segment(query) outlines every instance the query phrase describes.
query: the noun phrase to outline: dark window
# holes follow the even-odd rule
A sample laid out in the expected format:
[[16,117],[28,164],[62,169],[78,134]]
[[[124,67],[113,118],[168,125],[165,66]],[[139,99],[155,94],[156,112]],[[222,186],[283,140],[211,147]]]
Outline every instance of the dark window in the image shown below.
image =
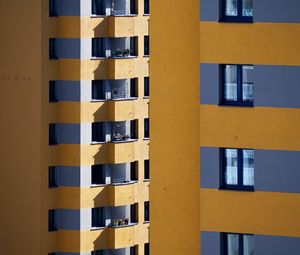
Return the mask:
[[144,0],[144,14],[149,14],[150,13],[150,9],[149,6],[150,8],[149,4],[149,0]]
[[253,0],[221,0],[222,6],[221,22],[222,21],[231,22],[252,22],[253,20]]
[[149,160],[144,160],[144,178],[145,180],[149,180],[150,178],[150,167]]
[[92,250],[91,255],[104,255],[104,250],[95,250],[97,251],[93,251]]
[[52,210],[49,210],[48,213],[48,231],[55,231],[57,230],[56,221],[56,212],[53,208]]
[[57,59],[56,50],[56,38],[49,38],[49,59]]
[[150,94],[149,91],[150,93],[149,88],[149,77],[144,77],[144,97],[149,97]]
[[149,36],[144,36],[144,55],[147,56],[148,56],[150,52],[149,45]]
[[253,92],[253,79],[252,81],[253,66],[247,65],[222,65],[222,73],[221,92],[222,90],[221,104],[228,105],[236,105],[253,106],[254,95]]
[[137,1],[135,0],[130,0],[130,14],[137,14]]
[[138,134],[137,136],[138,132],[137,125],[138,124],[137,120],[131,120],[130,123],[130,138],[133,139],[138,139]]
[[106,182],[105,183],[105,178],[104,165],[100,164],[98,165],[92,165],[92,170],[91,168],[92,174],[92,184],[95,185],[105,184]]
[[56,0],[49,0],[49,15],[50,17],[54,17],[57,16],[56,7]]
[[56,125],[52,123],[53,124],[49,124],[49,145],[54,145],[58,144],[56,137]]
[[53,188],[58,187],[57,180],[57,178],[56,167],[52,166],[51,165],[48,169],[48,186],[49,188]]
[[145,201],[147,202],[144,202],[144,221],[149,221],[150,219],[149,215],[150,211],[150,206],[149,201]]
[[104,87],[103,80],[93,80],[92,83],[92,100],[103,100],[107,99],[105,97],[105,91]]
[[150,255],[150,248],[149,243],[145,243],[144,246],[144,255]]
[[105,1],[103,0],[92,0],[92,15],[105,15]]
[[250,149],[235,149],[228,148],[224,149],[221,149],[222,157],[222,165],[221,184],[221,188],[227,189],[250,190],[254,190],[254,150]]
[[138,83],[137,82],[137,78],[134,78],[130,79],[130,97],[137,97],[138,95],[137,91],[137,87]]
[[138,254],[137,250],[138,252],[138,246],[134,246],[130,247],[130,255],[137,255]]
[[102,122],[94,122],[96,123],[92,123],[92,142],[105,142],[104,129],[104,123]]
[[104,38],[92,38],[92,57],[105,57],[104,50]]
[[130,206],[130,222],[133,223],[138,223],[138,208],[137,204],[133,204],[131,205]]
[[145,118],[144,121],[144,138],[149,138],[149,118]]
[[56,94],[56,82],[54,81],[49,81],[49,102],[57,102],[58,100]]
[[138,176],[137,172],[138,174],[137,168],[138,170],[138,163],[136,160],[135,162],[131,162],[130,165],[131,181],[136,181],[138,180]]
[[134,56],[138,56],[138,37],[130,37],[130,55]]
[[92,208],[92,227],[105,227],[104,212],[104,208],[102,207],[98,207],[96,208]]
[[231,254],[238,255],[254,255],[254,235],[238,234],[226,233],[221,234],[222,240],[221,239],[222,246],[222,255],[233,255]]

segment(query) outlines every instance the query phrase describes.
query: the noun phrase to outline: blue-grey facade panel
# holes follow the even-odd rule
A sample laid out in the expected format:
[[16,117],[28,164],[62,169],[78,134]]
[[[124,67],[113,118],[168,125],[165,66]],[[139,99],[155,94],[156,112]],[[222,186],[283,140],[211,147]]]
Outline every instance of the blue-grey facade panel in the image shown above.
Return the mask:
[[[300,108],[300,66],[281,66],[259,65],[255,65],[253,69],[254,95],[254,106],[280,107],[295,108]],[[299,14],[300,17],[300,11]]]
[[56,123],[55,126],[55,137],[58,144],[80,144],[80,124],[59,123],[58,123]]
[[[256,191],[275,192],[300,193],[300,151],[263,150],[254,149],[254,175],[255,179],[254,188]],[[200,147],[200,184],[201,188],[209,188],[218,189],[220,185],[220,157],[219,148],[205,147]]]
[[200,101],[201,104],[211,104],[218,105],[220,100],[219,87],[220,80],[219,73],[219,69],[220,71],[219,65],[215,64],[201,64],[200,67]]
[[[247,77],[252,80],[254,85],[254,106],[267,107],[299,108],[300,108],[300,66],[284,66],[262,65],[255,65],[251,77]],[[220,101],[220,65],[216,64],[200,64],[200,103],[205,104],[218,105]]]
[[80,81],[55,81],[55,98],[59,101],[80,101]]
[[81,182],[80,177],[80,167],[78,166],[57,166],[55,170],[56,171],[57,181],[57,185],[60,186],[72,186],[79,187]]
[[255,176],[255,190],[260,191],[283,192],[300,193],[300,151],[289,151],[267,150],[255,150],[254,166]]
[[298,0],[271,0],[273,1],[267,0],[260,0],[256,1],[254,0],[253,2],[254,8],[253,6],[254,10],[253,16],[254,22],[268,22],[299,23],[300,21],[300,1]]
[[57,229],[68,230],[80,230],[80,210],[66,209],[56,209],[56,211]]
[[208,232],[205,231],[201,232],[201,239],[200,243],[201,251],[200,255],[218,255],[222,254],[220,252],[220,233],[218,232]]
[[218,188],[219,186],[219,168],[220,170],[219,161],[219,148],[213,147],[201,147],[200,150],[200,186],[204,188]]
[[220,0],[200,0],[200,20],[205,21],[217,21],[219,20],[220,12]]
[[58,59],[70,58],[71,59],[80,59],[80,38],[56,38],[55,43],[55,54]]
[[[80,16],[80,0],[55,0],[56,12],[57,16]],[[87,5],[90,1],[85,1]]]

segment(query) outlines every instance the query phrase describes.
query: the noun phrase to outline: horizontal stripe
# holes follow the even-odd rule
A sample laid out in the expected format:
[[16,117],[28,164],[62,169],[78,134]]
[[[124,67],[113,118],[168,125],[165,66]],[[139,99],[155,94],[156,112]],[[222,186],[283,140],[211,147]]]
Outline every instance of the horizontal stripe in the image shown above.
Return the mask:
[[[282,236],[255,235],[254,236],[254,255],[264,255],[268,254],[277,255],[287,254],[292,255],[298,255],[300,248],[300,238],[297,238]],[[211,232],[201,231],[201,255],[217,255],[222,254],[221,250],[222,248],[220,240],[221,240],[221,234],[218,232]]]
[[[296,193],[300,193],[300,172],[299,168],[300,164],[300,151],[290,151],[268,150],[262,150],[254,149],[254,187],[255,191],[279,192]],[[212,188],[217,189],[221,186],[220,179],[221,166],[220,157],[220,148],[205,147],[201,147],[200,152],[200,162],[201,188]]]
[[[273,0],[271,4],[269,0],[261,0],[257,1],[253,0],[253,22],[265,22],[300,23],[300,17],[299,15],[300,11],[300,2],[297,0],[288,0],[284,1],[278,0]],[[220,0],[200,0],[200,20],[205,21],[219,21],[221,17],[222,10],[221,9]]]
[[[299,84],[300,76],[300,67],[296,66],[282,66],[260,65],[254,65],[252,73],[250,78],[254,85],[254,106],[278,107],[295,108],[300,108],[300,88]],[[222,84],[220,80],[220,66],[217,64],[200,64],[200,102],[203,104],[213,104],[218,105],[220,102],[220,92]]]

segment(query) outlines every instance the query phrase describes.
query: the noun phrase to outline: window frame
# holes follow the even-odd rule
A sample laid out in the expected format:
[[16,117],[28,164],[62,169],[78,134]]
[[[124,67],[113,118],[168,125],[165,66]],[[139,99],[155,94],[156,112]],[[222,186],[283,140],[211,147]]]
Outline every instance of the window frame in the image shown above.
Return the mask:
[[144,56],[147,57],[150,55],[150,36],[148,35],[144,35]]
[[[254,97],[252,101],[243,101],[242,99],[243,93],[242,95],[243,85],[243,67],[248,66],[253,67],[252,71],[253,69],[254,71],[254,66],[250,64],[223,64],[219,66],[220,78],[220,96],[219,105],[222,106],[239,106],[250,107],[254,107]],[[225,90],[225,70],[227,65],[232,66],[236,66],[237,70],[237,101],[230,101],[225,99],[225,94],[224,96]]]
[[228,255],[228,235],[238,235],[239,239],[239,243],[238,241],[239,247],[239,254],[237,255],[244,255],[244,249],[243,251],[244,246],[244,242],[243,240],[244,236],[254,236],[253,234],[249,234],[235,233],[221,233],[221,254],[224,255]]
[[[105,228],[106,226],[105,218],[105,214],[104,207],[93,207],[95,208],[91,208],[91,225],[92,229],[95,228]],[[100,216],[102,217],[99,217]]]
[[[251,16],[243,16],[242,13],[242,8],[243,0],[237,0],[237,16],[228,16],[225,14],[226,6],[226,0],[220,0],[220,17],[219,22],[224,22],[243,23],[253,23],[253,15]],[[254,9],[254,7],[252,10],[253,13]]]
[[149,222],[150,220],[150,202],[148,201],[144,201],[144,222]]
[[[149,181],[150,179],[150,161],[149,159],[145,159],[144,162],[144,181]],[[146,178],[147,177],[149,178]]]
[[144,139],[150,139],[150,123],[149,118],[144,118]]
[[150,15],[150,0],[144,0],[144,15]]
[[[250,191],[255,191],[255,183],[254,181],[254,185],[243,185],[243,177],[244,173],[243,168],[243,150],[253,150],[254,153],[255,151],[256,150],[247,148],[248,149],[242,148],[221,148],[220,151],[220,188],[218,189],[225,190],[229,190]],[[226,184],[226,180],[225,176],[226,170],[226,159],[225,150],[227,149],[236,149],[237,151],[237,161],[238,159],[237,166],[237,172],[238,184],[235,185],[231,184]],[[255,176],[255,166],[254,168],[254,178]]]
[[150,81],[149,76],[145,76],[147,77],[144,77],[144,98],[149,98],[150,96]]

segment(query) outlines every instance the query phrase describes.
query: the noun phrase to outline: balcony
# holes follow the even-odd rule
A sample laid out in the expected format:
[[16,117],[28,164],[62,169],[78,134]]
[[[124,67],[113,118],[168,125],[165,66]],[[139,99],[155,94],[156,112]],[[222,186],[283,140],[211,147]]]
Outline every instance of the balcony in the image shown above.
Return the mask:
[[127,225],[127,227],[115,227],[109,228],[109,247],[113,249],[118,249],[124,247],[133,246],[135,238],[134,239],[135,227],[137,226],[131,225]]
[[135,101],[130,98],[126,100],[131,100],[129,101],[116,101],[116,100],[108,102],[108,115],[110,120],[115,121],[123,119],[133,119],[135,115]]
[[118,141],[111,143],[108,144],[108,159],[110,163],[118,163],[134,161],[135,159],[135,141],[137,140],[131,139],[132,140],[127,139],[123,139]]
[[135,202],[136,198],[136,182],[132,181],[130,182],[125,182],[116,184],[112,184],[108,187],[109,189],[109,196],[108,201],[109,199],[109,204],[116,206],[127,204],[131,204]]
[[133,16],[127,16],[126,18],[118,16],[112,16],[108,17],[108,36],[111,37],[127,37],[134,36],[134,33],[135,21]]

